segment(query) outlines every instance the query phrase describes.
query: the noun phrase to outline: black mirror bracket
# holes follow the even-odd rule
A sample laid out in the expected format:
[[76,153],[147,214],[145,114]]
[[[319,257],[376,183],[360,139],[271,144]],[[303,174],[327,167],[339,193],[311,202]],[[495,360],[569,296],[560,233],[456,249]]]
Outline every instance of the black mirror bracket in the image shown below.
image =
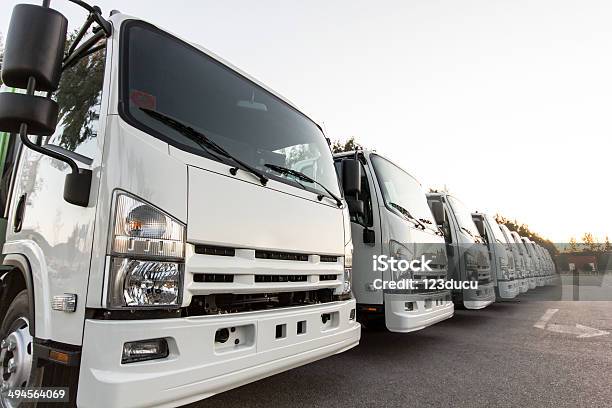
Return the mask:
[[[47,149],[31,141],[27,134],[27,130],[28,124],[22,123],[19,130],[20,138],[23,144],[30,149],[42,154],[64,162],[69,165],[71,169],[71,173],[66,176],[63,196],[66,201],[77,206],[87,207],[89,203],[89,198],[91,185],[92,173],[90,169],[80,169],[74,160],[55,151]],[[36,81],[34,77],[29,77],[26,95],[34,95]]]

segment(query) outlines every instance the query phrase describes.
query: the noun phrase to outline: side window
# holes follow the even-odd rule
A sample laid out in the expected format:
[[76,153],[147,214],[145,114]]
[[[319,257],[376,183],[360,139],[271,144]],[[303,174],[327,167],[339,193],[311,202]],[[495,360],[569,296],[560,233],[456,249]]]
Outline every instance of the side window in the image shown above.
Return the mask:
[[[355,222],[368,227],[373,227],[373,211],[370,190],[363,162],[360,159],[361,173],[362,174],[361,181],[361,192],[357,198],[364,202],[364,217],[358,220],[355,214],[350,214],[351,218],[351,222]],[[342,159],[336,159],[334,163],[337,175],[341,185],[342,185]]]
[[80,60],[73,66],[63,72],[59,87],[54,96],[59,105],[59,117],[58,124],[55,133],[48,139],[47,144],[55,145],[91,159],[95,155],[97,134],[99,127],[99,121],[104,74],[105,56],[105,48],[101,48]]

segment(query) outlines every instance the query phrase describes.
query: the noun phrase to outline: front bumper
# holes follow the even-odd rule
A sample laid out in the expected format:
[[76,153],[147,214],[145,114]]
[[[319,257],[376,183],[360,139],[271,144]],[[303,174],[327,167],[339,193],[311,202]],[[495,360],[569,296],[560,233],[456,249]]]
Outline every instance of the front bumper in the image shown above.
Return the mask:
[[[268,376],[347,350],[357,345],[360,339],[360,324],[350,319],[351,311],[355,309],[355,300],[231,315],[205,316],[171,319],[122,321],[86,320],[85,325],[77,403],[79,407],[168,407],[184,405]],[[171,355],[164,359],[121,365],[123,343],[154,338],[167,338]],[[228,341],[222,344],[215,341],[215,332],[223,328],[234,328]],[[298,322],[305,322],[306,332],[297,335]],[[278,338],[278,325],[284,325],[284,337]],[[323,324],[321,314],[329,314],[331,318]]]
[[466,309],[481,309],[491,304],[495,301],[495,287],[493,282],[487,284],[478,286],[478,289],[463,289],[463,304]]
[[529,287],[529,283],[527,278],[522,278],[520,279],[519,280],[519,291],[520,293],[524,293],[528,291]]
[[405,333],[420,330],[439,322],[452,317],[454,313],[454,305],[451,299],[448,291],[440,292],[420,294],[385,294],[385,323],[389,331]]
[[520,289],[519,288],[519,281],[515,280],[508,281],[504,281],[498,280],[498,285],[499,297],[503,299],[511,299],[515,297],[519,294]]
[[535,277],[532,277],[528,278],[529,285],[529,289],[535,289],[537,286],[537,278]]

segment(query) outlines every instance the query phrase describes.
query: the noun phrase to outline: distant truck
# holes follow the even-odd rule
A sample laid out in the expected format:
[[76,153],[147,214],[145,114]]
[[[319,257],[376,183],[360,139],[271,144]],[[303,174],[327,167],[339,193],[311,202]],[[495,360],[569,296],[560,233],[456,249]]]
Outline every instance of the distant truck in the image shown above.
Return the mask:
[[[353,247],[353,293],[356,299],[359,319],[367,325],[383,321],[387,329],[394,332],[409,332],[422,329],[452,316],[454,309],[449,290],[436,288],[442,282],[446,282],[448,273],[444,238],[431,213],[424,190],[417,180],[394,163],[377,153],[365,151],[347,152],[334,155],[337,173],[340,179],[356,179],[351,173],[357,171],[361,180],[360,189],[352,188],[343,181],[345,196],[349,205]],[[429,271],[374,270],[379,263],[373,263],[373,259],[391,259],[408,262],[426,260]],[[398,282],[409,279],[415,284],[415,288],[380,287],[385,282]],[[358,169],[353,168],[353,163],[358,163]],[[429,286],[434,288],[425,289],[426,282]]]
[[496,220],[489,215],[481,213],[473,213],[472,217],[480,233],[485,239],[489,249],[491,264],[493,270],[492,274],[495,280],[496,296],[502,299],[511,299],[515,297],[519,294],[519,285],[516,277],[516,273],[514,256],[510,247]]
[[440,192],[427,194],[428,202],[438,226],[443,230],[445,237],[447,254],[449,261],[449,276],[454,285],[452,291],[453,300],[456,305],[460,305],[468,309],[482,309],[495,301],[495,294],[494,283],[491,271],[491,265],[485,240],[480,234],[472,218],[471,213],[460,200],[449,194]]
[[499,224],[500,229],[502,232],[505,240],[513,255],[517,285],[519,289],[519,293],[525,293],[529,288],[529,284],[527,276],[527,264],[522,251],[522,247],[516,244],[510,230],[504,224]]
[[523,258],[525,263],[526,272],[525,275],[527,282],[529,290],[534,289],[537,287],[535,275],[535,263],[531,256],[520,235],[515,231],[511,231],[511,235]]

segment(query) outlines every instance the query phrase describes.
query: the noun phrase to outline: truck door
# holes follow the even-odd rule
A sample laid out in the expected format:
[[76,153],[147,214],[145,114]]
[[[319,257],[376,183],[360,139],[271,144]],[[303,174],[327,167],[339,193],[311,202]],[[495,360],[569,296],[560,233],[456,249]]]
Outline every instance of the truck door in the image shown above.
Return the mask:
[[[351,231],[354,250],[353,255],[353,292],[359,304],[383,304],[383,290],[374,290],[372,284],[375,279],[382,278],[382,272],[374,273],[372,265],[373,255],[381,255],[381,234],[380,219],[373,182],[375,181],[368,165],[364,167],[365,158],[360,155],[359,160],[361,168],[361,192],[358,199],[364,201],[364,216],[359,218],[351,213]],[[337,167],[340,162],[336,161]]]

